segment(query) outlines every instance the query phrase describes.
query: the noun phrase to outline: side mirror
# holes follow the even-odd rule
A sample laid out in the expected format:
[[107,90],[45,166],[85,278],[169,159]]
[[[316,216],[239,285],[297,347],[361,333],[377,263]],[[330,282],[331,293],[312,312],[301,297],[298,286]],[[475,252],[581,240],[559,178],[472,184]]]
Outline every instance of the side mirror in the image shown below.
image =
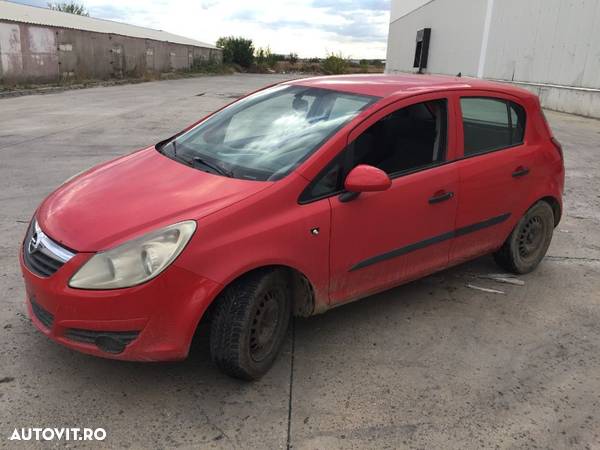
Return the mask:
[[390,188],[392,182],[388,175],[383,171],[373,166],[367,165],[359,165],[350,171],[345,180],[344,187],[347,192],[340,196],[340,201],[347,202],[355,198],[362,192],[369,192],[384,191]]
[[388,175],[382,170],[370,165],[359,165],[352,169],[346,178],[344,186],[347,191],[359,193],[366,192],[384,191],[391,187],[392,182]]

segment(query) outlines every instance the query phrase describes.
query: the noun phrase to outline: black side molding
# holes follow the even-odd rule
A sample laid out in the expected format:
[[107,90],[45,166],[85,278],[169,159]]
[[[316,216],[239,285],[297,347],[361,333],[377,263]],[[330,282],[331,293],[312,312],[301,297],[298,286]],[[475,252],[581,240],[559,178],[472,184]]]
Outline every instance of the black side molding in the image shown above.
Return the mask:
[[501,223],[507,220],[511,216],[511,212],[470,225],[421,241],[384,253],[374,256],[359,262],[350,268],[350,272],[357,270],[412,252],[453,238],[458,237],[484,229]]

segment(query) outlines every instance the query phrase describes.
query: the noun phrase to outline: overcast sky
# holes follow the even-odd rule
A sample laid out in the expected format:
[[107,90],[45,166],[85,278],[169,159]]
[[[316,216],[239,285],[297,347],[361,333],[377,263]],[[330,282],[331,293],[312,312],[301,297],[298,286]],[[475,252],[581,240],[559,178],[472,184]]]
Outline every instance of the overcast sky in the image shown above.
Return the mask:
[[[112,0],[83,0],[92,17],[125,22],[137,25],[160,29],[213,44],[219,36],[237,35],[251,38],[258,47],[270,46],[273,52],[286,54],[296,51],[301,57],[324,56],[331,52],[342,52],[345,56],[353,58],[385,58],[386,42],[388,29],[390,0],[384,0],[204,0]],[[11,0],[20,3],[46,7],[47,0]]]

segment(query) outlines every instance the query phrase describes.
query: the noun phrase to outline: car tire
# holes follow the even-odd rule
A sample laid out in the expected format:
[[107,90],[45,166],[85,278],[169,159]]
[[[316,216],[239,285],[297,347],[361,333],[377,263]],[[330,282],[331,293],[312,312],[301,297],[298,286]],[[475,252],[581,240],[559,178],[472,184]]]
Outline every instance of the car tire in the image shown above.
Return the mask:
[[211,357],[221,371],[232,377],[247,380],[257,380],[269,370],[280,350],[288,328],[291,314],[291,298],[286,271],[275,269],[267,269],[252,273],[236,281],[225,289],[217,299],[211,325],[210,344]]
[[526,212],[499,250],[494,255],[494,259],[499,266],[508,271],[517,274],[525,274],[534,270],[544,257],[551,242],[555,223],[554,213],[551,206],[546,201],[539,201]]

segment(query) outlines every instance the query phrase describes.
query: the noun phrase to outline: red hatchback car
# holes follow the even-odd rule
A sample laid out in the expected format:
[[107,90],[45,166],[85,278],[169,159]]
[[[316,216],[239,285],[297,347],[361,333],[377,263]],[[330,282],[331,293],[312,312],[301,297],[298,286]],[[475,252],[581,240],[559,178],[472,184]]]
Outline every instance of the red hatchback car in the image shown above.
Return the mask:
[[511,86],[471,79],[433,76],[362,75],[312,78],[281,83],[246,96],[157,145],[97,166],[71,179],[46,198],[35,213],[22,247],[21,262],[31,320],[44,334],[67,347],[97,356],[136,361],[178,360],[185,358],[201,318],[210,318],[210,344],[213,360],[227,375],[256,380],[271,367],[285,336],[291,315],[309,316],[489,253],[507,270],[521,274],[533,270],[544,256],[561,216],[564,175],[562,151],[545,120],[536,96]]

